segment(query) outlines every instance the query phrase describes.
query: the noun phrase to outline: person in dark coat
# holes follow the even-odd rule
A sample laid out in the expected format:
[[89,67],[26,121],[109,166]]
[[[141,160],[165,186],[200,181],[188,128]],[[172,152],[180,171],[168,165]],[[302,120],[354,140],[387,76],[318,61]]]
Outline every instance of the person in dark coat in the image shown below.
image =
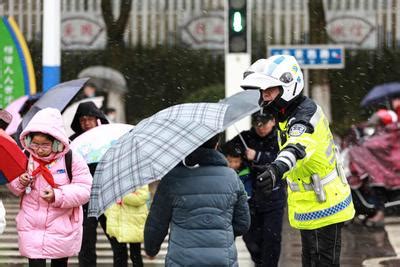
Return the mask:
[[[105,234],[106,232],[106,218],[103,213],[97,220],[95,217],[87,217],[88,207],[88,203],[83,206],[84,219],[83,220],[83,233],[81,249],[78,256],[79,262],[79,266],[84,267],[91,267],[96,266],[97,255],[96,254],[96,248],[97,234],[96,230],[99,222]],[[68,139],[73,140],[83,133],[102,124],[107,124],[109,123],[102,111],[98,109],[94,102],[88,101],[79,104],[75,115],[71,124],[71,128],[75,133]],[[97,163],[93,163],[88,165],[92,175],[94,175]],[[108,239],[112,243],[111,238],[106,234]]]
[[250,224],[250,216],[246,193],[242,184],[234,170],[228,167],[226,159],[216,148],[219,139],[218,136],[211,139],[195,151],[179,164],[162,179],[155,194],[146,223],[144,233],[144,243],[145,251],[148,256],[153,257],[159,252],[161,245],[170,228],[168,250],[165,260],[165,266],[238,266],[237,259],[237,252],[235,244],[235,236],[243,235],[248,229]]
[[[278,266],[281,248],[281,238],[283,214],[286,200],[285,187],[280,179],[271,194],[266,197],[263,193],[257,191],[257,187],[253,186],[253,192],[252,196],[249,200],[249,204],[251,213],[251,224],[250,229],[243,237],[247,247],[256,266],[273,267]],[[257,173],[257,166],[271,163],[276,157],[279,150],[277,138],[277,130],[275,126],[275,119],[271,113],[263,113],[257,112],[252,115],[252,127],[250,130],[241,132],[241,136],[246,144],[247,149],[238,135],[224,145],[240,147],[240,151],[245,151],[245,157],[247,160],[247,165],[250,166],[250,175],[254,183]]]
[[103,112],[96,106],[94,102],[90,101],[84,102],[79,104],[75,115],[71,124],[71,129],[75,132],[70,138],[71,141],[77,137],[84,132],[102,124],[108,124],[109,122]]

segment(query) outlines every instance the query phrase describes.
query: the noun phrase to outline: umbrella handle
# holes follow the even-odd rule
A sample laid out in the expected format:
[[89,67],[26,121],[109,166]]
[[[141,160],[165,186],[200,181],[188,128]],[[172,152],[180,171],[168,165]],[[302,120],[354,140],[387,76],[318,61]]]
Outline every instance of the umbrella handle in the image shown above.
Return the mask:
[[185,159],[183,159],[182,162],[182,164],[186,167],[190,169],[194,169],[200,167],[200,165],[198,164],[196,164],[192,166],[187,165]]
[[247,150],[249,149],[243,137],[240,132],[237,128],[235,124],[234,127],[235,129],[238,133],[238,135],[246,150]]

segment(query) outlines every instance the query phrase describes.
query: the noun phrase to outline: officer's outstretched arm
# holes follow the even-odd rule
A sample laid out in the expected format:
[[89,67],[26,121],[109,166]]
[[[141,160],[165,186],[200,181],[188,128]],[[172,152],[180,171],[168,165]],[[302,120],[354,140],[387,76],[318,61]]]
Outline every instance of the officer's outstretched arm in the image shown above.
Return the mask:
[[266,195],[270,193],[274,187],[277,179],[281,179],[284,173],[288,171],[293,168],[296,164],[297,160],[302,159],[306,156],[305,147],[298,143],[294,144],[289,144],[283,149],[279,153],[275,161],[270,164],[263,166],[256,166],[255,168],[261,173],[257,177],[256,183],[256,187],[260,190]]
[[274,162],[277,166],[280,172],[281,176],[287,171],[292,169],[296,164],[297,160],[302,159],[306,156],[305,146],[304,146],[299,143],[295,143],[297,144],[289,144],[283,149],[279,152],[277,157]]

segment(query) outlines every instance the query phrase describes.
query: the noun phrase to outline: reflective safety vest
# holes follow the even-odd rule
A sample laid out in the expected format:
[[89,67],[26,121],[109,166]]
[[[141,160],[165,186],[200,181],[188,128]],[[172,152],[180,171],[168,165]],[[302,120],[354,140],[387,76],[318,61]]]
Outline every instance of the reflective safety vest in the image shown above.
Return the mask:
[[[306,153],[305,158],[297,161],[295,166],[284,174],[288,184],[288,203],[289,221],[293,228],[310,230],[353,219],[355,212],[352,201],[350,188],[342,171],[341,163],[337,161],[337,152],[329,126],[329,123],[321,108],[311,100],[307,98],[305,102],[313,107],[307,109],[308,114],[301,114],[305,108],[298,108],[286,121],[279,123],[280,133],[279,138],[280,149],[283,149],[286,145],[299,143],[305,147]],[[312,178],[313,175],[319,178],[321,192],[324,198],[317,194],[315,189],[317,183]],[[304,102],[300,104],[304,106]]]

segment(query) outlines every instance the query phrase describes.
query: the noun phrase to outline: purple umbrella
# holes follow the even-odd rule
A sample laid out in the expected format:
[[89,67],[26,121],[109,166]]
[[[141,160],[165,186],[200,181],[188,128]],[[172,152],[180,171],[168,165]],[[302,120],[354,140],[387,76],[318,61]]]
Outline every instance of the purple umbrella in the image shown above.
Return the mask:
[[44,93],[40,98],[30,109],[27,114],[25,114],[22,120],[22,129],[25,128],[33,116],[40,110],[48,107],[55,108],[63,112],[64,110],[79,91],[90,78],[83,78],[79,79],[73,80],[59,84],[53,87]]
[[364,107],[369,106],[375,104],[381,103],[385,101],[389,100],[389,98],[396,96],[400,96],[400,82],[394,82],[390,83],[387,83],[375,86],[362,100],[361,102],[361,106]]

